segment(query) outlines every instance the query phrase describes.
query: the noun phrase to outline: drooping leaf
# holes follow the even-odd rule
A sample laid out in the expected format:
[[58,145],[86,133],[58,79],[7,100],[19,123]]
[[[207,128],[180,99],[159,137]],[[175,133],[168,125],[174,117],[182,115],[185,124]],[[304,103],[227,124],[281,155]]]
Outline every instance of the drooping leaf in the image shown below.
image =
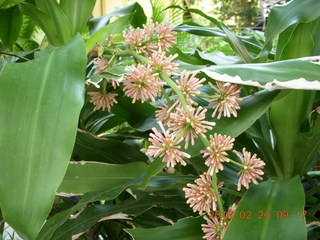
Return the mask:
[[112,139],[100,138],[88,133],[82,131],[78,131],[73,154],[73,158],[78,161],[92,161],[110,163],[120,164],[140,161],[145,162],[147,161],[147,157],[141,152],[137,149],[121,141]]
[[121,33],[129,23],[132,19],[133,15],[129,14],[122,17],[121,17],[114,22],[111,23],[105,26],[94,33],[87,42],[86,45],[86,49],[88,53],[96,44],[97,43],[101,45],[105,44],[106,39],[110,34],[114,34]]
[[89,22],[89,27],[91,36],[92,35],[106,25],[109,24],[110,20],[113,16],[122,15],[126,15],[133,14],[133,17],[131,21],[131,25],[136,28],[137,27],[142,27],[146,22],[147,18],[141,6],[136,2],[123,8],[114,11],[104,16],[97,18],[91,19]]
[[217,65],[206,68],[198,66],[191,66],[190,70],[199,70],[205,73],[209,77],[216,80],[221,81],[241,84],[264,88],[269,90],[280,89],[295,89],[316,90],[320,90],[320,65],[305,61],[299,60],[287,60],[285,61],[281,61],[270,63],[244,64],[226,65]]
[[83,103],[85,67],[86,63],[86,57],[83,43],[79,35],[73,41],[60,48],[54,48],[32,61],[16,64],[7,64],[3,69],[0,75],[0,110],[1,114],[0,123],[0,153],[2,157],[0,161],[3,172],[0,177],[0,203],[4,218],[18,233],[26,239],[34,239],[45,220],[52,206],[55,193],[62,180],[70,159],[75,138],[79,114]]
[[241,39],[236,35],[229,30],[227,26],[216,19],[204,13],[200,10],[199,9],[183,8],[180,6],[171,6],[167,8],[177,8],[188,12],[195,13],[201,16],[215,24],[220,30],[222,30],[229,42],[231,47],[235,51],[237,55],[241,57],[241,59],[245,62],[250,62],[253,58],[246,47]]
[[132,236],[134,240],[149,240],[151,235],[153,240],[165,240],[169,239],[180,240],[201,240],[203,236],[203,233],[201,229],[201,225],[205,221],[200,217],[198,218],[185,218],[180,220],[171,226],[167,226],[155,228],[142,229],[136,228],[138,229],[126,229],[127,232]]
[[282,239],[303,240],[307,240],[307,235],[305,219],[304,205],[305,201],[304,192],[298,176],[291,179],[270,179],[257,185],[251,186],[240,201],[224,236],[223,240],[238,240],[259,239],[263,240],[272,239]]
[[56,230],[51,240],[70,239],[75,235],[81,234],[87,230],[99,221],[109,218],[112,219],[130,219],[131,216],[137,216],[141,214],[151,208],[155,206],[170,208],[178,207],[179,208],[188,208],[184,198],[175,196],[149,196],[147,195],[139,199],[130,200],[126,201],[121,204],[117,205],[95,205],[84,210],[76,219],[72,219],[68,220],[61,226]]
[[86,193],[81,199],[78,204],[77,204],[71,208],[61,212],[53,216],[49,219],[45,223],[36,239],[37,240],[50,239],[55,232],[57,228],[61,226],[63,223],[67,221],[71,214],[77,211],[85,205],[89,203],[101,200],[107,201],[115,198],[123,191],[130,186],[136,185],[141,183],[141,180],[137,179],[138,180],[130,181],[125,183],[102,191]]
[[157,175],[164,167],[166,163],[161,161],[163,160],[159,157],[157,157],[149,166],[148,170],[147,168],[146,176],[140,187],[141,189],[145,189],[147,186],[152,177]]
[[134,179],[141,175],[147,171],[148,165],[142,162],[138,162],[125,164],[109,164],[94,162],[70,162],[66,173],[63,181],[58,190],[58,192],[71,193],[83,193],[93,191],[97,191],[110,188],[114,186],[120,185],[124,183]]

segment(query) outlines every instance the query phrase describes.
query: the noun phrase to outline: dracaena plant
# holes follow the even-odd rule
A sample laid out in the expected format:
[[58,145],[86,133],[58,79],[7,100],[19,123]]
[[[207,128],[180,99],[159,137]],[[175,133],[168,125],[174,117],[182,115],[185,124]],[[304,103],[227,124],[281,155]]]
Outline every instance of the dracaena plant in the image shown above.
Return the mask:
[[[5,13],[15,12],[10,22],[17,18],[16,26],[21,27],[21,14],[27,14],[43,29],[50,45],[58,46],[35,56],[35,60],[19,59],[27,63],[5,64],[0,73],[0,124],[1,164],[4,173],[0,177],[0,221],[5,221],[25,239],[147,239],[244,239],[306,239],[308,226],[310,240],[319,236],[317,171],[313,171],[319,158],[320,134],[319,101],[319,45],[319,0],[292,1],[271,11],[264,39],[234,34],[227,26],[197,9],[170,6],[167,10],[174,8],[174,13],[187,11],[209,20],[216,28],[203,26],[189,20],[177,26],[157,22],[146,24],[146,17],[140,5],[136,3],[100,18],[89,20],[90,36],[84,43],[79,35],[70,41],[84,26],[94,5],[92,1],[39,1],[24,2]],[[176,36],[179,32],[211,37],[219,37],[228,42],[236,55],[231,57],[220,52],[207,53],[198,49],[192,54],[181,52]],[[18,36],[17,29],[10,35],[0,35],[7,56],[16,55],[12,47]],[[110,18],[116,15],[123,15],[111,23]]]

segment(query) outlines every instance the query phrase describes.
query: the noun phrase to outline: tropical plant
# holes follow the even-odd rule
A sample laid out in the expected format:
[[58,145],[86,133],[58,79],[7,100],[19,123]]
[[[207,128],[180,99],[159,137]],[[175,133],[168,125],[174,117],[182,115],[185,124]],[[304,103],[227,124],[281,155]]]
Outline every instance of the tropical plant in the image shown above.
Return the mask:
[[[24,239],[124,239],[181,239],[186,240],[203,239],[317,239],[319,235],[319,203],[320,116],[319,45],[320,2],[316,0],[301,1],[293,0],[285,5],[273,8],[265,33],[265,38],[233,34],[226,25],[196,9],[172,5],[166,10],[197,15],[210,21],[215,27],[205,27],[189,19],[176,26],[156,22],[161,20],[160,12],[154,7],[158,17],[149,23],[140,5],[136,3],[97,19],[90,19],[86,29],[95,1],[49,0],[0,1],[1,27],[0,116],[0,148],[2,173],[0,177],[0,225],[6,222]],[[193,53],[181,51],[176,44],[176,32],[221,39],[230,44],[234,57],[218,51],[208,53],[196,48]],[[40,27],[44,33],[44,40],[36,41],[34,34]],[[25,47],[21,43],[24,38],[35,44]],[[87,30],[91,36],[84,41],[80,34],[87,36]]]

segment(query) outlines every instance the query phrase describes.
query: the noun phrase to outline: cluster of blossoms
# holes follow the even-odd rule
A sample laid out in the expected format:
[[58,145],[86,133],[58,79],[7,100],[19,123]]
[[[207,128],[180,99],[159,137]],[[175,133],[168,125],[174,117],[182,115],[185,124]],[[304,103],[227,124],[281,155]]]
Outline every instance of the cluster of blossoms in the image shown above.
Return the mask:
[[[224,162],[230,162],[240,167],[237,190],[241,191],[241,185],[248,189],[251,182],[257,184],[257,179],[262,179],[264,162],[243,148],[242,153],[233,150],[235,138],[215,133],[207,139],[208,131],[214,131],[215,121],[207,121],[207,108],[198,105],[195,97],[208,98],[209,108],[213,108],[212,118],[231,117],[237,117],[237,112],[240,108],[239,104],[242,100],[240,96],[241,88],[234,84],[217,81],[215,85],[208,83],[215,93],[211,95],[202,95],[201,90],[207,79],[199,79],[196,72],[182,71],[179,75],[173,72],[178,69],[178,64],[172,61],[179,55],[166,56],[166,52],[175,44],[175,33],[170,25],[156,23],[147,25],[142,29],[135,29],[131,28],[123,34],[124,38],[124,52],[134,58],[135,64],[131,67],[130,74],[124,74],[120,80],[106,79],[102,92],[89,92],[92,102],[95,106],[94,110],[105,109],[110,111],[113,104],[117,103],[116,98],[119,94],[106,91],[106,83],[110,84],[114,89],[121,87],[125,95],[131,98],[133,103],[140,101],[162,102],[162,104],[156,112],[156,118],[158,122],[159,128],[153,128],[149,139],[150,145],[145,153],[151,157],[161,157],[167,168],[173,168],[178,164],[185,166],[190,156],[187,152],[190,147],[194,145],[196,140],[201,140],[206,147],[198,153],[203,155],[204,162],[208,169],[193,184],[189,184],[183,189],[188,203],[194,212],[198,212],[201,215],[218,209],[223,212],[219,190],[223,186],[223,182],[218,183],[216,174],[224,169]],[[205,216],[206,224],[202,226],[205,234],[204,239],[210,240],[222,238],[229,222],[224,218],[218,219],[209,219]],[[113,54],[108,62],[103,56],[99,56],[95,61],[97,76],[111,68],[115,58],[121,55]],[[238,157],[240,162],[233,161],[227,155],[232,150]]]

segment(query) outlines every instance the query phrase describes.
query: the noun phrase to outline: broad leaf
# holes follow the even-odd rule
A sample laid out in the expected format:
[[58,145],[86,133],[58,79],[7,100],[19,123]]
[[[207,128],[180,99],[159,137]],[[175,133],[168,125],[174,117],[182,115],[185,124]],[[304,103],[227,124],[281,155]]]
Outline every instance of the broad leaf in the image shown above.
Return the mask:
[[210,78],[221,81],[253,86],[264,88],[269,90],[280,89],[295,89],[316,90],[320,90],[320,65],[305,61],[297,60],[288,60],[284,61],[280,61],[271,63],[222,65],[212,66],[207,68],[191,66],[190,70],[199,70],[205,73]]
[[96,0],[61,0],[60,2],[60,6],[67,16],[71,23],[73,35],[74,34],[78,33],[76,32],[81,32],[87,23],[91,15],[96,2]]
[[144,163],[140,162],[125,164],[109,164],[94,162],[70,162],[69,166],[65,175],[63,181],[58,190],[58,192],[73,193],[83,193],[93,191],[97,191],[110,188],[114,186],[120,185],[124,183],[134,179],[146,172],[148,165]]
[[303,1],[297,0],[293,0],[288,3],[281,6],[277,6],[273,8],[269,16],[267,26],[265,32],[266,41],[263,49],[257,58],[262,58],[269,53],[272,47],[272,41],[281,33],[291,26],[298,23],[306,23],[314,20],[320,16],[320,1],[316,0],[311,0]]
[[62,180],[68,165],[74,143],[80,110],[83,104],[84,82],[86,59],[84,44],[78,35],[73,41],[60,48],[54,48],[32,61],[16,64],[9,64],[4,67],[0,75],[0,116],[0,149],[2,173],[0,177],[0,203],[4,218],[24,239],[34,239],[51,209],[55,193]]
[[245,194],[239,203],[225,234],[223,240],[239,240],[258,239],[262,240],[273,239],[279,239],[302,240],[307,239],[307,234],[305,220],[304,204],[305,202],[304,192],[298,176],[291,179],[271,179],[258,185],[253,185]]
[[166,240],[170,239],[179,240],[201,240],[204,234],[201,229],[201,224],[205,223],[202,218],[185,218],[180,220],[171,226],[166,226],[157,228],[139,229],[140,228],[134,229],[126,229],[127,232],[132,236],[134,240],[150,240],[151,235],[153,240]]

